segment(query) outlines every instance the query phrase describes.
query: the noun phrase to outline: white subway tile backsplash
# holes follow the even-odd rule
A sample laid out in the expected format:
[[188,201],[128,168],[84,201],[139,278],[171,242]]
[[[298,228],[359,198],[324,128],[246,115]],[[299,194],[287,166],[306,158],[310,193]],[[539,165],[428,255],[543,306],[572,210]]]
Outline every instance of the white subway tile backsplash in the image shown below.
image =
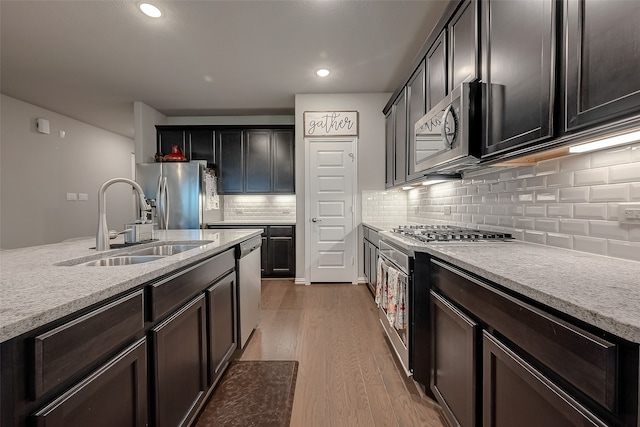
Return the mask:
[[[462,226],[510,232],[516,239],[568,249],[630,259],[638,256],[626,254],[630,250],[638,251],[640,243],[640,226],[620,225],[617,221],[617,204],[627,202],[640,202],[640,143],[622,150],[614,149],[598,153],[582,154],[541,162],[533,166],[475,172],[469,177],[459,181],[445,183],[406,192],[378,192],[385,196],[363,194],[363,219],[368,211],[383,211],[385,217],[392,213],[405,216],[413,221],[434,224],[452,223]],[[451,215],[443,215],[444,206],[451,206]],[[365,198],[375,197],[375,206],[366,203]],[[247,206],[238,205],[238,209],[248,210]]]
[[565,173],[560,173],[553,175],[547,177],[547,188],[558,187],[568,187],[572,186],[573,182],[573,172],[563,172]]
[[547,207],[547,216],[550,217],[569,218],[573,217],[573,204],[567,203],[562,204],[549,204]]
[[631,162],[631,146],[614,148],[607,150],[598,151],[591,153],[591,167],[594,168],[605,166],[617,165]]
[[589,202],[626,202],[629,198],[629,186],[626,184],[613,184],[610,185],[591,186]]
[[606,255],[607,251],[607,240],[605,239],[588,237],[586,236],[573,236],[573,249],[579,251],[602,255]]
[[608,168],[609,169],[609,183],[631,182],[635,182],[640,181],[640,162],[636,162]]
[[571,187],[569,188],[561,188],[559,191],[559,200],[563,202],[589,202],[589,187]]
[[526,216],[541,217],[545,216],[546,212],[546,206],[544,205],[525,205],[524,214]]
[[597,185],[602,185],[607,184],[608,180],[608,168],[598,168],[596,169],[582,170],[574,172],[574,186]]
[[597,219],[603,219],[603,220],[607,218],[607,204],[585,203],[578,203],[574,205],[574,218]]
[[566,249],[573,249],[573,236],[565,234],[547,233],[546,242],[547,245],[558,247]]
[[608,240],[608,255],[613,257],[627,259],[634,261],[640,261],[640,243],[623,241],[615,240]]
[[629,186],[629,201],[640,201],[640,183],[630,183]]
[[551,232],[558,232],[559,228],[559,223],[557,219],[545,219],[539,218],[534,220],[534,225],[536,230],[540,231]]
[[559,231],[562,233],[574,235],[588,235],[589,229],[589,223],[587,220],[561,219],[559,219]]
[[546,244],[546,233],[537,231],[528,230],[524,230],[524,241],[532,243],[542,244]]
[[560,172],[575,171],[582,170],[590,168],[590,159],[589,155],[572,155],[560,159]]
[[589,221],[589,235],[592,237],[599,237],[609,239],[624,240],[628,240],[628,231],[618,223],[613,221]]

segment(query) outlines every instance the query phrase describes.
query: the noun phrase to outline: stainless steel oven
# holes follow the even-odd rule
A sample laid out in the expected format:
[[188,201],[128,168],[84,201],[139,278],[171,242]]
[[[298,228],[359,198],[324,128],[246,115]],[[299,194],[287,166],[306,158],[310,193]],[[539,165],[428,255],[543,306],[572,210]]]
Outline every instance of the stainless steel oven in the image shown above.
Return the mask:
[[379,243],[378,272],[378,280],[376,288],[376,302],[379,308],[379,320],[401,363],[407,376],[411,376],[410,363],[410,320],[411,282],[413,263],[412,257],[386,242],[382,240]]
[[440,102],[415,123],[415,138],[410,139],[409,156],[409,173],[456,173],[478,164],[482,145],[481,118],[482,107],[478,101],[480,94],[480,83],[474,82],[465,82],[456,88]]

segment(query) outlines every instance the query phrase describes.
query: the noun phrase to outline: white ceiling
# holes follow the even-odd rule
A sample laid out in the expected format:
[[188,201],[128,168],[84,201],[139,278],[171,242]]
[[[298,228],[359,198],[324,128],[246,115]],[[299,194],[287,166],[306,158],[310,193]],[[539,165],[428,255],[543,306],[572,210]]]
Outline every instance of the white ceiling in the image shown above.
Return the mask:
[[[400,83],[423,43],[446,7],[446,0],[294,0],[282,1],[206,0],[194,1],[180,0],[155,2],[164,12],[164,17],[154,20],[141,14],[133,1],[71,0],[0,0],[0,91],[4,94],[128,137],[133,137],[133,101],[141,101],[168,116],[269,115],[294,114],[294,95],[302,93],[350,93],[393,92]],[[321,67],[329,68],[333,73],[323,80],[314,73]]]

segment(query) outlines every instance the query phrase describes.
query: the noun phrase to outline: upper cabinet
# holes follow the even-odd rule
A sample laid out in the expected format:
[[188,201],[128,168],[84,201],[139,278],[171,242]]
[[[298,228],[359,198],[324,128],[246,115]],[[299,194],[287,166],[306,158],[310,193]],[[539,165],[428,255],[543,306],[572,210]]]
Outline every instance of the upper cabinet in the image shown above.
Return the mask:
[[484,125],[485,136],[482,157],[487,157],[552,137],[553,98],[555,87],[554,83],[555,25],[555,0],[549,0],[518,2],[494,0],[483,1],[483,15],[481,29],[481,38],[484,49],[482,57],[483,97],[485,104],[487,121]]
[[565,42],[566,46],[565,63],[566,83],[565,130],[570,131],[630,115],[640,113],[640,78],[638,74],[640,69],[640,2],[636,1],[565,0]]
[[290,129],[278,129],[238,130],[219,130],[215,155],[220,180],[219,189],[220,194],[291,194],[295,193],[294,180],[294,131]]
[[[479,59],[478,34],[478,1],[474,0],[465,0],[462,4],[449,23],[447,27],[449,38],[449,83],[448,92],[458,87],[461,83],[465,82],[472,81],[479,77]],[[433,105],[437,104],[440,100],[437,100]]]
[[425,112],[430,110],[447,95],[448,91],[447,86],[448,77],[447,72],[447,51],[446,46],[447,42],[446,33],[444,29],[430,48],[425,57],[425,95],[426,99]]
[[401,93],[394,104],[395,140],[394,148],[395,154],[394,185],[402,184],[406,182],[407,166],[407,138],[408,134],[407,129],[407,92],[406,88]]
[[421,176],[420,171],[416,169],[415,142],[415,134],[414,130],[415,124],[425,113],[425,61],[423,61],[414,74],[408,83],[406,91],[407,95],[407,117],[408,121],[407,132],[408,148],[407,146],[408,166],[406,181],[410,181]]
[[394,158],[395,160],[394,143],[395,138],[394,129],[394,109],[393,107],[386,113],[385,120],[385,188],[393,187],[394,183]]

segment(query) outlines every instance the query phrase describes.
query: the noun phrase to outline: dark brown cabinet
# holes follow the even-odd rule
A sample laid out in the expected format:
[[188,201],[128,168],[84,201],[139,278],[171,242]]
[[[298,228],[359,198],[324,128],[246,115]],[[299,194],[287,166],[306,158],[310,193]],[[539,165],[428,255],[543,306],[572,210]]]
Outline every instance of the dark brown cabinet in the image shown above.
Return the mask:
[[272,191],[272,175],[271,173],[273,169],[271,132],[266,130],[250,130],[245,132],[245,164],[244,168],[245,178],[245,193],[268,193]]
[[366,226],[363,226],[363,259],[364,263],[363,267],[366,283],[374,296],[375,294],[375,290],[377,282],[377,263],[378,253],[379,237],[377,231]]
[[108,427],[114,426],[131,427],[147,427],[147,381],[146,340],[143,338],[124,350],[48,405],[33,415],[36,427],[83,427],[87,426]]
[[394,113],[394,107],[392,106],[386,114],[385,119],[385,188],[393,187],[394,183],[395,157],[395,148],[394,144],[395,138]]
[[278,193],[291,194],[295,193],[295,168],[294,147],[295,143],[294,138],[294,132],[291,130],[273,130],[272,152],[273,162],[273,186],[272,193]]
[[219,193],[224,194],[291,194],[295,192],[294,157],[294,132],[290,129],[253,129],[251,130],[221,130],[217,132],[217,139],[215,156],[220,178]]
[[482,366],[483,389],[483,426],[508,427],[515,426],[530,427],[545,426],[552,427],[607,426],[585,407],[558,387],[535,368],[520,357],[494,336],[484,330],[482,341],[483,362]]
[[636,427],[638,422],[638,346],[565,315],[560,314],[542,305],[533,305],[517,294],[507,293],[495,285],[442,261],[431,259],[429,275],[432,280],[432,336],[433,348],[431,389],[442,404],[445,413],[454,425],[475,425],[483,418],[485,426],[539,426],[610,425]]
[[152,373],[154,387],[153,391],[154,425],[158,427],[171,427],[187,425],[194,415],[207,390],[206,329],[205,296],[201,294],[182,308],[151,330],[150,335],[153,351],[153,364]]
[[209,375],[209,386],[214,385],[224,371],[228,361],[237,347],[236,296],[236,275],[233,271],[206,290],[208,343]]
[[416,168],[415,143],[415,124],[425,113],[425,61],[417,69],[407,85],[407,139],[407,175],[406,180],[410,181],[423,175]]
[[239,194],[244,192],[244,136],[242,130],[222,130],[217,133],[217,138],[215,152],[215,156],[219,179],[218,190],[220,194]]
[[177,146],[187,158],[189,161],[190,159],[185,144],[185,137],[183,129],[175,129],[157,128],[157,152],[166,155],[172,153],[172,147]]
[[270,278],[285,277],[293,277],[295,274],[295,225],[274,225],[252,224],[237,225],[219,224],[208,224],[206,228],[211,229],[221,228],[222,229],[233,229],[262,228],[261,265],[261,276]]
[[487,119],[482,157],[487,157],[545,140],[553,137],[553,110],[555,90],[555,36],[556,2],[552,0],[529,2],[518,2],[487,0],[482,2],[483,12],[481,36],[484,49],[482,57],[483,97],[486,103]]
[[636,1],[568,0],[564,1],[566,22],[564,35],[566,48],[565,61],[566,84],[565,129],[571,131],[640,112],[640,79],[638,75],[640,60],[640,3]]
[[185,145],[187,148],[186,153],[189,153],[188,158],[190,160],[205,160],[206,162],[211,164],[215,163],[214,154],[215,131],[211,130],[187,130],[185,133]]
[[393,182],[394,186],[402,184],[406,182],[407,168],[407,88],[404,89],[394,103],[394,129],[395,133],[394,140],[394,177]]
[[476,392],[476,366],[477,362],[476,345],[479,325],[443,297],[432,291],[431,295],[432,305],[432,336],[433,344],[431,388],[437,400],[442,406],[445,415],[452,425],[463,426],[475,426],[477,417],[476,406],[477,399]]
[[[479,0],[467,0],[462,3],[457,11],[451,19],[447,27],[447,31],[449,39],[449,59],[448,63],[449,77],[448,91],[455,89],[463,82],[472,81],[479,77],[479,60],[478,31],[478,6]],[[434,105],[441,101],[437,100]]]
[[430,48],[425,57],[425,112],[427,112],[445,97],[448,92],[447,83],[448,79],[447,68],[447,43],[446,30],[443,30]]

